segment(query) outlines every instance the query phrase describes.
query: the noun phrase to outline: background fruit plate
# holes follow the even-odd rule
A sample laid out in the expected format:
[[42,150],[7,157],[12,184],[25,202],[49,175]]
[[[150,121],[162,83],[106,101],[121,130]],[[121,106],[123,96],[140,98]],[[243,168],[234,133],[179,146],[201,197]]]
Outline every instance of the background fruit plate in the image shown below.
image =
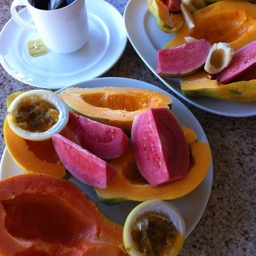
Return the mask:
[[[172,110],[182,125],[186,126],[194,130],[197,134],[198,140],[208,142],[207,138],[200,124],[191,112],[177,99],[161,89],[144,82],[136,80],[123,78],[99,78],[76,85],[76,87],[94,87],[117,86],[134,87],[150,89],[162,92],[170,96],[173,100]],[[197,188],[187,195],[181,198],[172,201],[175,206],[180,210],[184,218],[187,228],[187,236],[191,233],[199,221],[207,205],[210,195],[212,186],[213,174],[212,162],[205,178],[201,184]],[[99,205],[104,214],[112,220],[121,224],[123,224],[128,214],[138,203],[134,202],[124,202],[114,205],[107,205],[99,202]],[[16,166],[6,148],[2,158],[0,169],[0,179],[4,179],[11,176],[16,175],[23,172]],[[84,184],[83,184],[73,177],[69,180],[79,186],[82,190],[86,192],[91,199],[98,202],[98,198],[93,188]]]
[[159,76],[156,72],[156,61],[157,51],[162,48],[170,41],[174,34],[167,34],[161,31],[157,25],[155,18],[148,11],[147,1],[142,1],[130,0],[127,5],[124,14],[124,19],[127,35],[134,48],[140,57],[148,67],[158,78],[161,81],[176,94],[189,103],[199,108],[212,113],[224,116],[237,117],[243,117],[256,115],[256,102],[241,103],[231,102],[207,98],[188,98],[184,96],[180,88],[179,78],[167,79]]

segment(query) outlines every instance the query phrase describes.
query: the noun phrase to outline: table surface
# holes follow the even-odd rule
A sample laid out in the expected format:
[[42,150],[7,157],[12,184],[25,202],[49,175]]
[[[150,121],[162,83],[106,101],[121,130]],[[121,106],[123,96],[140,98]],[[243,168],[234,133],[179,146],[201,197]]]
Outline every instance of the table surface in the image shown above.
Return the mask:
[[[205,255],[224,256],[256,255],[256,131],[255,127],[256,121],[256,117],[241,118],[225,117],[212,114],[199,109],[183,102],[192,112],[201,124],[208,138],[212,152],[214,168],[214,176],[211,196],[207,207],[199,223],[189,237],[186,239],[184,247],[180,255]],[[129,41],[125,50],[121,58],[112,69],[103,75],[106,77],[125,77],[142,80],[160,87],[170,92],[154,75],[147,67],[136,53]],[[26,91],[34,88],[20,82],[11,77],[0,64],[0,155],[1,157],[5,146],[3,135],[3,126],[6,110],[5,100],[7,95],[16,91]],[[0,0],[0,31],[10,18],[10,0]],[[127,0],[107,0],[123,14]]]

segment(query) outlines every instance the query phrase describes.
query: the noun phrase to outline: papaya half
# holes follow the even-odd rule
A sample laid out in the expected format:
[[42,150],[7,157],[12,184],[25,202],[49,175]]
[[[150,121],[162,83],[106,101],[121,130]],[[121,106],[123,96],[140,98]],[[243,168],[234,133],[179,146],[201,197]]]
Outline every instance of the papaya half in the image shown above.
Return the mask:
[[70,182],[62,179],[46,175],[34,174],[22,174],[0,181],[0,255],[24,255],[28,256],[37,255],[58,255],[115,256],[128,255],[123,246],[122,235],[123,227],[107,219],[99,209],[99,207],[86,196],[80,189]]
[[149,184],[142,176],[137,168],[134,156],[134,151],[131,145],[124,155],[119,158],[110,161],[110,164],[118,171],[109,183],[107,188],[103,189],[95,188],[96,192],[101,201],[108,204],[112,204],[128,200],[140,202],[151,199],[171,200],[182,197],[194,190],[203,180],[207,173],[210,165],[211,157],[211,153],[209,145],[205,142],[201,141],[197,141],[197,134],[191,129],[186,127],[182,127],[186,140],[189,146],[190,156],[190,166],[189,171],[186,177],[180,180],[154,187]]
[[172,99],[168,95],[152,90],[139,88],[123,87],[101,87],[99,88],[68,88],[61,92],[59,95],[69,107],[71,111],[108,125],[119,127],[128,134],[130,134],[132,123],[135,116],[147,109],[161,107],[170,107],[172,103]]
[[220,42],[229,43],[231,48],[232,48],[236,51],[252,41],[256,40],[256,6],[252,3],[241,1],[220,1],[203,8],[193,13],[193,19],[195,25],[193,29],[190,29],[186,26],[184,26],[176,32],[173,38],[166,44],[164,48],[175,47],[185,43],[185,37],[192,37],[198,39],[204,39],[208,41],[212,44]]

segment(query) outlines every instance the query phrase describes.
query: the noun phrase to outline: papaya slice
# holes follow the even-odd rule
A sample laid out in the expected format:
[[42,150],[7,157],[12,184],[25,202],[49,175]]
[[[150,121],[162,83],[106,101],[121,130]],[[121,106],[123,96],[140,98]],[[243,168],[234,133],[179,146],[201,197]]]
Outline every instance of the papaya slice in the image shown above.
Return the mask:
[[184,178],[188,172],[190,163],[189,150],[184,134],[180,125],[170,110],[163,108],[157,108],[153,109],[150,109],[136,116],[133,123],[132,130],[132,142],[134,150],[134,154],[137,167],[144,178],[153,186],[157,186],[161,184],[167,183]]
[[112,177],[115,173],[115,169],[105,161],[70,140],[59,134],[54,134],[52,138],[54,147],[61,161],[65,167],[74,177],[88,185],[101,188],[105,188]]
[[130,134],[132,123],[135,116],[147,109],[159,107],[170,107],[172,103],[172,99],[167,95],[157,91],[140,88],[124,87],[102,87],[98,88],[68,88],[61,92],[59,95],[69,107],[71,111],[108,125],[116,126],[124,130],[128,134]]
[[243,1],[219,1],[194,12],[192,16],[195,24],[194,29],[189,29],[187,26],[183,26],[178,30],[174,36],[165,46],[165,48],[176,47],[186,42],[185,37],[192,37],[198,39],[205,39],[212,44],[220,42],[229,43],[231,48],[232,48],[236,51],[252,41],[256,40],[256,6],[251,3]]
[[251,102],[256,100],[256,78],[248,81],[241,81],[233,82],[226,84],[219,83],[216,79],[211,79],[208,73],[204,71],[200,71],[196,73],[186,77],[182,77],[180,81],[181,85],[181,89],[184,95],[188,97],[206,97],[220,99],[228,101],[237,102]]
[[112,159],[121,156],[127,149],[130,141],[126,134],[120,128],[108,125],[103,124],[80,115],[70,112],[67,127],[68,128],[79,145],[99,157],[103,159]]
[[134,151],[131,145],[124,155],[119,158],[113,160],[109,163],[117,170],[117,172],[109,183],[107,189],[95,189],[98,196],[104,203],[112,204],[128,200],[140,202],[151,199],[173,200],[184,196],[194,190],[204,179],[208,171],[211,161],[211,153],[209,145],[206,142],[193,140],[196,138],[195,133],[192,129],[182,127],[183,130],[186,137],[186,141],[189,143],[190,159],[191,159],[189,172],[185,178],[166,184],[154,187],[152,186],[143,178],[138,169],[134,157]]
[[0,255],[76,255],[99,256],[103,255],[110,256],[128,255],[123,248],[122,235],[123,230],[122,226],[112,222],[103,215],[96,204],[89,199],[80,189],[70,182],[59,178],[52,177],[47,175],[31,174],[22,174],[0,181]]

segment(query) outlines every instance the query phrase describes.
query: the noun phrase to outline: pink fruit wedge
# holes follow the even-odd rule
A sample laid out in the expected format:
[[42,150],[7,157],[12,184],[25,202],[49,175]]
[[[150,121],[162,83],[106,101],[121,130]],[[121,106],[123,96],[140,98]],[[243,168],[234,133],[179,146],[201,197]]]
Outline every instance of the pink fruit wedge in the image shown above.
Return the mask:
[[150,109],[136,116],[132,128],[132,141],[134,149],[135,159],[138,168],[143,177],[153,186],[164,184],[184,178],[187,174],[189,170],[190,164],[189,148],[181,127],[177,120],[170,110],[166,108],[157,108],[153,109]]
[[[255,79],[256,77],[255,71],[256,63],[256,41],[253,41],[237,51],[234,55],[230,63],[224,70],[217,74],[216,78],[220,83],[224,83],[224,84],[239,80],[248,80]],[[248,77],[248,79],[245,78]],[[240,77],[239,79],[237,78]]]
[[99,188],[106,188],[109,181],[115,173],[115,171],[112,166],[105,161],[99,158],[85,149],[73,142],[59,134],[55,134],[52,138],[54,147],[61,161],[67,170],[75,177],[79,180],[86,184]]
[[211,47],[209,42],[204,39],[200,39],[195,41],[189,42],[176,47],[163,49],[159,50],[157,54],[157,73],[162,76],[167,77],[173,77],[184,76],[192,73],[196,71],[203,66],[206,60]]
[[108,125],[95,121],[83,116],[70,112],[69,119],[67,126],[68,128],[79,145],[99,157],[105,159],[111,159],[116,158],[124,154],[127,149],[129,145],[130,141],[126,134],[120,128]]

